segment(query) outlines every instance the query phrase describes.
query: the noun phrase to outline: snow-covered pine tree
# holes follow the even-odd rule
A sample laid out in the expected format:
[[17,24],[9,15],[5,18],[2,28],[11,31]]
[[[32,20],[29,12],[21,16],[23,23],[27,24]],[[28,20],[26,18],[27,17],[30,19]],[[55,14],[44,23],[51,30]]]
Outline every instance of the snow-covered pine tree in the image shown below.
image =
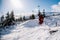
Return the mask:
[[7,20],[11,17],[9,17],[9,12],[7,12],[6,20]]
[[4,15],[2,15],[1,18],[1,22],[5,21],[4,20]]
[[14,12],[12,11],[10,15],[10,17],[12,21],[15,21]]
[[3,14],[1,17],[0,24],[0,28],[4,28],[1,26],[3,26],[4,16]]
[[30,19],[35,19],[35,15],[33,13],[30,17]]
[[38,16],[42,15],[41,14],[40,10],[38,10]]
[[27,20],[26,19],[24,15],[23,17],[23,21]]
[[24,18],[20,17],[19,20],[20,21],[24,21],[22,19]]
[[32,19],[35,19],[35,15],[33,13],[32,15]]

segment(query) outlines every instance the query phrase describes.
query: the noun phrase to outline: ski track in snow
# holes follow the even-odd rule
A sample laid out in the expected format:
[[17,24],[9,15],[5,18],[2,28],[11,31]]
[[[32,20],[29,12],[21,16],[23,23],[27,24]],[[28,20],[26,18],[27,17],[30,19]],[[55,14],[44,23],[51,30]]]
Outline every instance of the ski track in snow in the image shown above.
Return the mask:
[[[40,25],[38,24],[38,20],[36,19],[34,20],[29,20],[23,23],[17,25],[15,29],[11,30],[11,33],[7,34],[8,35],[3,35],[1,39],[2,40],[60,40],[60,29],[59,27],[49,27],[43,23],[44,24]],[[52,30],[59,30],[58,32],[54,33],[52,35],[48,32]],[[7,29],[7,31],[8,31],[8,30]]]

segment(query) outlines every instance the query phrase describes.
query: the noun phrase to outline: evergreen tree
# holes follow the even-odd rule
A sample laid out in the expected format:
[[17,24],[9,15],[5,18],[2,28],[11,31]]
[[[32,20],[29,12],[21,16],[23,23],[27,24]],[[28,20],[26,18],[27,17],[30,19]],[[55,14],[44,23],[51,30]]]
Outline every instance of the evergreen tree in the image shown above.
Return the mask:
[[19,20],[22,21],[22,17],[21,16]]
[[4,20],[4,15],[2,15],[1,18],[1,22],[5,21]]
[[8,20],[10,18],[9,13],[8,11],[7,13],[6,20]]
[[35,15],[33,13],[30,17],[30,19],[35,19]]
[[45,18],[45,9],[43,9],[43,15]]
[[39,9],[38,14],[38,16],[42,15]]
[[10,17],[12,21],[15,21],[14,12],[12,11],[10,15]]
[[6,25],[11,25],[11,21],[9,12],[8,11],[6,18]]
[[35,15],[33,13],[32,15],[32,19],[35,19]]
[[26,19],[24,15],[23,18],[24,22]]
[[3,26],[4,16],[3,14],[1,17],[0,26],[0,28],[4,28],[1,26]]
[[9,23],[10,15],[9,17],[9,12],[7,12],[7,15],[5,20],[3,21],[2,26],[7,26]]

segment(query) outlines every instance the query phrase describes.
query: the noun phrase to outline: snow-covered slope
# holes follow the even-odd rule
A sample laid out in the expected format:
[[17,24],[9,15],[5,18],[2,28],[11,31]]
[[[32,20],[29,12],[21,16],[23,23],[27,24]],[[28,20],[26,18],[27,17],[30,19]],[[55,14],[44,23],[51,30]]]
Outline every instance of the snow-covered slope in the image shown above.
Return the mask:
[[[3,35],[1,38],[1,40],[60,40],[60,28],[58,27],[50,27],[46,25],[45,24],[44,22],[41,26],[40,24],[39,26],[38,19],[34,19],[36,20],[29,20],[23,23],[19,24],[16,26],[15,27],[13,30],[10,31],[12,32],[6,35]],[[48,32],[52,30],[58,30],[58,31],[52,34],[51,34]],[[8,31],[8,30],[7,29],[7,31]],[[6,32],[5,31],[5,33],[6,33]]]

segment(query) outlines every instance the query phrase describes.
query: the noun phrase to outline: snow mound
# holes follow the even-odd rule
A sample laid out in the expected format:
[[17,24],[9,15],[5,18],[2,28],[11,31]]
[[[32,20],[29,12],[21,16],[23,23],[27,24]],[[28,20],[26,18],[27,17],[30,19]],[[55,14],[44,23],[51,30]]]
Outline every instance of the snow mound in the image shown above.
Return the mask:
[[39,25],[38,20],[30,20],[24,24],[22,25],[25,27],[34,27]]
[[[59,34],[60,36],[60,30],[57,32],[51,35],[49,32],[50,30],[55,29],[56,30],[60,28],[58,28],[52,27],[54,28],[49,27],[46,25],[45,24],[39,25],[38,20],[39,19],[34,19],[36,20],[29,20],[23,23],[16,26],[17,27],[10,32],[12,33],[2,36],[1,40],[55,40],[57,38],[59,40],[60,40],[59,37],[60,39]],[[7,31],[8,31],[8,30],[7,29]],[[57,34],[58,34],[58,35],[57,36]]]

